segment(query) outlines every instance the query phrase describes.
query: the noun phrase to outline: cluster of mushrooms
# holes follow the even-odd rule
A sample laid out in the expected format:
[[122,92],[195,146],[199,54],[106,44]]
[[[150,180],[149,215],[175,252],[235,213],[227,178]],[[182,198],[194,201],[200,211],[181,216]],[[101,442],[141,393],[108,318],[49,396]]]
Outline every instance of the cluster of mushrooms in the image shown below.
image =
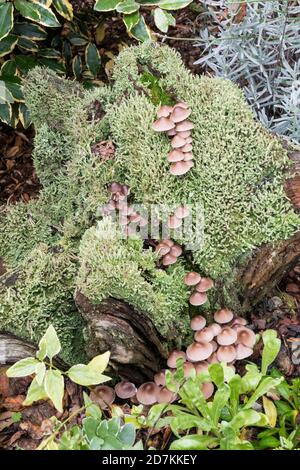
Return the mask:
[[[235,317],[231,310],[224,308],[214,313],[214,322],[208,325],[205,318],[200,315],[194,317],[189,324],[194,332],[194,342],[187,347],[186,352],[177,350],[172,351],[167,360],[167,366],[172,373],[176,371],[177,361],[180,357],[184,362],[184,374],[187,379],[193,370],[197,374],[207,371],[210,364],[222,362],[233,368],[234,361],[247,358],[252,355],[256,339],[255,333],[250,329],[246,327],[247,321],[241,317]],[[107,407],[112,404],[117,396],[121,399],[129,399],[134,403],[145,405],[152,405],[156,403],[170,403],[177,399],[177,395],[166,388],[165,369],[154,375],[153,382],[146,382],[137,388],[133,383],[123,380],[113,388],[105,385],[97,386],[91,393],[91,398],[103,408]],[[214,391],[214,386],[210,381],[202,384],[201,388],[206,399],[210,398]]]
[[176,244],[175,243],[175,242],[169,239],[163,239],[156,247],[155,252],[158,253],[161,258],[162,256],[162,263],[164,266],[168,266],[173,264],[176,263],[177,259],[182,253],[183,251],[180,245]]
[[187,120],[191,113],[191,110],[185,102],[179,102],[172,107],[172,106],[163,105],[158,109],[157,114],[158,119],[152,125],[153,129],[158,132],[166,132],[171,139],[171,143],[172,149],[169,153],[167,159],[171,164],[170,169],[170,173],[176,176],[183,175],[185,174],[194,166],[192,150],[193,149],[192,142],[191,132],[194,127],[193,123]]
[[135,210],[133,206],[128,204],[127,199],[130,193],[130,188],[125,184],[121,184],[117,182],[112,182],[108,188],[109,192],[112,194],[109,200],[102,208],[102,215],[108,215],[114,211],[118,209],[120,215],[119,220],[120,225],[125,227],[125,231],[128,236],[135,234],[137,226],[142,227],[147,225],[147,220],[143,218],[141,214]]
[[195,272],[189,272],[184,279],[185,284],[193,289],[192,293],[189,299],[190,304],[194,306],[200,306],[204,304],[207,300],[207,296],[206,292],[214,286],[214,283],[212,279],[207,277],[201,277],[199,273]]

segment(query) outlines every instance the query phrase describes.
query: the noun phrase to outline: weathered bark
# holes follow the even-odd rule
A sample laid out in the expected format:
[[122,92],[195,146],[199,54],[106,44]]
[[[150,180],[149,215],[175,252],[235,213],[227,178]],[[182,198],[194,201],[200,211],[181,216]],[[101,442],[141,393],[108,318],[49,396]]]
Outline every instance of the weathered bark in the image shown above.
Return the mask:
[[82,293],[77,292],[75,299],[76,304],[86,322],[90,340],[87,345],[87,352],[88,356],[92,357],[107,350],[111,350],[111,359],[110,363],[115,370],[123,377],[138,383],[144,381],[153,377],[153,374],[160,370],[167,356],[166,340],[160,335],[147,315],[142,312],[138,312],[126,303],[113,298],[109,298],[97,305],[92,304]]
[[0,333],[0,365],[5,365],[12,364],[26,357],[35,355],[37,349],[36,346],[29,342],[24,341],[13,335],[6,333]]

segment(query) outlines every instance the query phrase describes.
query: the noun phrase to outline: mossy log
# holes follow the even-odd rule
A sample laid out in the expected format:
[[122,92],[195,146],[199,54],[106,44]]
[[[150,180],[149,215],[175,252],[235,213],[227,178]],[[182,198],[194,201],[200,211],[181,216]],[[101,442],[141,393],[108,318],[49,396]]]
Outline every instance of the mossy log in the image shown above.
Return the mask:
[[[286,145],[256,122],[240,89],[227,80],[194,76],[185,68],[176,52],[165,46],[145,44],[123,50],[116,62],[112,84],[89,91],[44,69],[36,68],[29,73],[24,85],[24,92],[36,132],[33,161],[43,187],[39,199],[0,209],[0,254],[8,271],[0,279],[0,329],[37,342],[50,322],[54,325],[63,344],[64,361],[71,363],[78,362],[108,349],[112,350],[112,366],[122,376],[140,381],[149,377],[163,365],[169,349],[187,344],[190,339],[189,318],[197,312],[209,315],[214,309],[224,306],[234,309],[237,315],[247,314],[281,279],[300,257],[299,213],[300,201],[300,173],[299,150],[290,143]],[[183,254],[173,266],[163,269],[156,255],[143,240],[112,236],[114,227],[109,217],[100,215],[98,209],[110,199],[109,185],[113,180],[130,186],[130,203],[146,205],[190,205],[194,217],[201,203],[205,220],[203,244]],[[194,167],[183,177],[172,176],[166,156],[171,148],[167,136],[154,132],[152,126],[160,103],[169,104],[180,100],[186,102],[191,109]],[[191,292],[183,283],[184,275],[192,269],[216,281],[207,303],[200,309],[191,308],[188,301]],[[111,142],[115,151],[111,158],[102,158],[92,150],[103,141]],[[190,234],[170,237],[184,247],[191,242]],[[198,239],[199,233],[194,229],[192,236]]]

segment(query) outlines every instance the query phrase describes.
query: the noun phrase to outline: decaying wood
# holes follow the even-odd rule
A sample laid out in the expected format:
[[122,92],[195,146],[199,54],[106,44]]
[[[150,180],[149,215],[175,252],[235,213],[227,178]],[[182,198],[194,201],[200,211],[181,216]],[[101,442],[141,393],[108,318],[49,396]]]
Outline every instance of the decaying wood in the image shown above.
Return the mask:
[[92,304],[82,293],[77,292],[75,298],[76,304],[87,324],[88,334],[90,340],[87,345],[87,352],[90,357],[110,349],[111,353],[111,365],[119,375],[136,383],[142,382],[153,377],[153,374],[160,370],[167,355],[166,343],[147,316],[142,312],[138,312],[126,303],[113,298],[109,298],[97,305]]
[[36,352],[36,347],[32,343],[24,341],[20,339],[13,335],[6,333],[0,333],[0,365],[12,364],[26,357],[30,356],[34,356]]

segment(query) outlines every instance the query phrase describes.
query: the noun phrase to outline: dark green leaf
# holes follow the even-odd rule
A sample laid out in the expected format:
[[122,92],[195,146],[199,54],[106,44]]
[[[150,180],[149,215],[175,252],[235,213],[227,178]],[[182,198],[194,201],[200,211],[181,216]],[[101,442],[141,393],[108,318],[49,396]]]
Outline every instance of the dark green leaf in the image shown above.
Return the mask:
[[18,47],[31,52],[36,52],[38,49],[38,45],[33,41],[29,39],[21,37],[19,37],[18,40]]
[[149,28],[146,24],[144,18],[140,15],[138,23],[133,27],[132,27],[130,31],[133,37],[138,40],[142,42],[146,41],[151,39],[151,32]]
[[18,36],[24,37],[31,40],[38,41],[42,41],[46,39],[47,37],[47,32],[40,26],[32,23],[26,22],[20,22],[14,24],[14,33]]
[[37,65],[36,59],[35,58],[28,55],[18,55],[15,57],[15,61],[18,68],[22,73],[26,74],[26,73]]
[[63,62],[55,60],[42,57],[39,57],[38,62],[43,65],[49,68],[57,73],[57,74],[64,75],[66,72],[65,66]]
[[139,20],[140,20],[140,16],[139,12],[135,12],[129,15],[124,15],[123,20],[126,27],[129,32],[130,32],[133,27],[138,24]]
[[0,4],[0,40],[1,40],[8,35],[11,30],[13,26],[13,4],[11,3],[3,3],[5,4]]
[[12,108],[10,103],[6,103],[8,104],[0,104],[0,121],[1,121],[9,125],[11,125],[12,112]]
[[7,87],[14,99],[14,101],[20,102],[24,102],[24,97],[21,86],[19,83],[17,83],[8,80],[7,82],[6,80],[6,85]]
[[61,53],[58,51],[54,49],[50,48],[39,48],[38,53],[38,55],[46,58],[53,59],[60,59],[61,57]]
[[61,16],[70,21],[72,21],[73,17],[73,8],[71,4],[68,0],[53,0],[52,4],[56,10]]
[[0,57],[1,57],[12,52],[18,41],[18,37],[12,34],[10,34],[0,41]]
[[16,63],[15,61],[11,59],[3,63],[1,69],[1,74],[2,78],[4,78],[16,76],[17,72],[17,68]]
[[77,79],[80,79],[82,72],[82,64],[81,57],[78,55],[77,55],[73,58],[72,63],[72,68],[74,75]]
[[100,57],[97,48],[94,43],[89,43],[86,48],[85,52],[85,56],[86,64],[88,68],[95,78],[100,70]]
[[35,4],[26,0],[15,0],[14,4],[16,8],[21,14],[24,17],[29,19],[33,21],[39,21],[40,19],[40,14]]

